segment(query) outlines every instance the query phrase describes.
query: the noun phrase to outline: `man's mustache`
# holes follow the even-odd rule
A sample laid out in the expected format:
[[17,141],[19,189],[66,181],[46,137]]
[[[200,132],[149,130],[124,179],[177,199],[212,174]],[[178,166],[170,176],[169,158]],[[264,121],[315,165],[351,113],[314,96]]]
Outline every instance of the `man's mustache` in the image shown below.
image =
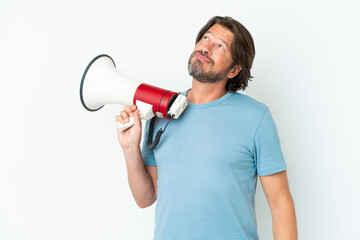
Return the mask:
[[211,62],[212,66],[214,64],[214,60],[212,59],[206,54],[202,51],[200,50],[196,50],[192,55],[193,58],[195,54],[198,53],[200,54]]

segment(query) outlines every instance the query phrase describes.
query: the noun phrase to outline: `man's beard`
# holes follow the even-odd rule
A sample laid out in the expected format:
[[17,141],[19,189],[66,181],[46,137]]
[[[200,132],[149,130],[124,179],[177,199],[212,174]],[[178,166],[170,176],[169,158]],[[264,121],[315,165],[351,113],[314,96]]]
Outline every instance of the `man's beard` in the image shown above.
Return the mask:
[[[203,51],[197,50],[192,53],[189,59],[188,66],[188,71],[190,76],[202,83],[215,83],[222,80],[227,76],[228,72],[232,67],[231,65],[227,70],[220,73],[214,73],[212,69],[215,64],[213,60],[203,53]],[[204,71],[201,67],[205,64],[203,62],[196,58],[193,63],[191,61],[192,59],[197,52],[208,59],[211,63],[211,66],[208,72]]]

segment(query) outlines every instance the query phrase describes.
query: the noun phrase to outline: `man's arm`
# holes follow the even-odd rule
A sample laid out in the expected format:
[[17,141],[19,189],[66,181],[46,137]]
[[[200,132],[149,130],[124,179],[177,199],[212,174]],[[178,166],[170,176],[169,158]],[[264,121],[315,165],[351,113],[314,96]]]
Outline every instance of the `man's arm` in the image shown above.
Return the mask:
[[139,146],[137,149],[131,151],[123,150],[126,161],[127,170],[128,176],[128,181],[134,198],[137,204],[141,208],[145,208],[150,206],[156,201],[157,197],[156,186],[157,174],[157,167],[144,166]]
[[136,110],[136,106],[132,105],[131,107],[127,106],[121,111],[120,115],[116,117],[116,121],[123,123],[129,122],[129,116],[134,116],[134,125],[121,133],[117,128],[119,142],[122,148],[125,157],[129,183],[134,199],[139,207],[144,208],[152,205],[156,201],[157,195],[156,187],[157,175],[157,167],[144,166],[140,148],[141,132],[141,123],[138,110]]
[[289,189],[286,170],[272,175],[264,176],[260,176],[260,180],[265,194],[270,207],[272,218],[273,226],[273,230],[274,240],[297,240],[297,227],[294,203]]

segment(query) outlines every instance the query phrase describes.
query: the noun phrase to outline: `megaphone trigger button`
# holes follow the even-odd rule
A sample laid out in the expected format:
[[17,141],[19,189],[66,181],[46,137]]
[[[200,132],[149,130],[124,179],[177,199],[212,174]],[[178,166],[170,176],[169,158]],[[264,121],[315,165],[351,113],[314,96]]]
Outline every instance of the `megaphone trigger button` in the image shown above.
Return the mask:
[[163,114],[160,112],[156,112],[156,114],[155,115],[159,118],[163,118]]

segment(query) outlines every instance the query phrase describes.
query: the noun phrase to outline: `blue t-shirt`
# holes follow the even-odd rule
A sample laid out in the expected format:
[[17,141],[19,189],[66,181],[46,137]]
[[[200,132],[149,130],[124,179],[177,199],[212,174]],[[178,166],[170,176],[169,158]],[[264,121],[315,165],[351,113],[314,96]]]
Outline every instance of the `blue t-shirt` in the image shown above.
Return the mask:
[[[275,124],[267,107],[263,104],[243,94],[230,92],[217,100],[203,104],[190,104],[178,120],[171,120],[157,147],[151,152],[144,144],[142,148],[143,161],[145,165],[156,166],[158,171],[157,194],[154,240],[238,240],[258,239],[255,209],[255,193],[257,181],[257,176],[270,175],[287,169],[282,153]],[[159,128],[164,128],[167,123],[167,119],[157,119],[153,137]],[[147,139],[149,124],[148,120],[145,130]]]

